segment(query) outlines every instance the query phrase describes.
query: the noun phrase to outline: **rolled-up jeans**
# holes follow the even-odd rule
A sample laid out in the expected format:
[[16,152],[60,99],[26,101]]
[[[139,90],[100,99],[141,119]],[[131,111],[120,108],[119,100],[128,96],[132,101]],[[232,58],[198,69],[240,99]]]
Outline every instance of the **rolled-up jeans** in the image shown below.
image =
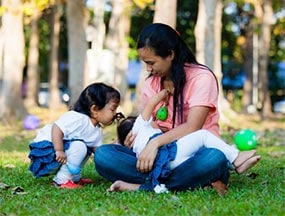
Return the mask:
[[[226,158],[222,152],[213,148],[201,148],[194,156],[188,159],[171,171],[171,173],[168,178],[160,182],[170,190],[179,191],[192,190],[196,188],[207,186],[216,181],[219,180],[226,184],[228,183],[229,175],[228,163]],[[97,148],[94,157],[95,166],[98,173],[107,180],[113,182],[117,180],[121,180],[129,183],[142,184],[148,182],[148,173],[141,173],[136,168],[137,157],[132,150],[124,146],[113,144],[106,144]]]

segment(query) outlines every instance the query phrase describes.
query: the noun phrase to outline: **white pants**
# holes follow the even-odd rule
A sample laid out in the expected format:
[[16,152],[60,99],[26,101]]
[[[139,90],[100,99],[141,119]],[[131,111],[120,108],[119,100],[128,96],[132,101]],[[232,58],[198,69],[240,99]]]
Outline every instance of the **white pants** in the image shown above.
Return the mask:
[[231,146],[224,142],[224,141],[208,131],[203,129],[194,132],[181,138],[181,139],[177,140],[177,152],[175,160],[170,162],[170,168],[173,169],[192,156],[202,147],[213,148],[215,148],[223,152],[229,162],[233,163],[233,162],[237,157],[238,156],[239,150],[232,146]]
[[[87,147],[85,143],[80,141],[74,141],[70,143],[70,147],[65,152],[65,153],[67,157],[67,163],[69,163],[75,166],[79,166],[82,169],[89,157],[87,154]],[[62,184],[68,182],[66,181],[71,180],[75,182],[79,181],[81,177],[81,171],[79,174],[75,175],[71,174],[68,169],[66,164],[63,164],[60,168],[53,180],[54,181],[58,184]]]

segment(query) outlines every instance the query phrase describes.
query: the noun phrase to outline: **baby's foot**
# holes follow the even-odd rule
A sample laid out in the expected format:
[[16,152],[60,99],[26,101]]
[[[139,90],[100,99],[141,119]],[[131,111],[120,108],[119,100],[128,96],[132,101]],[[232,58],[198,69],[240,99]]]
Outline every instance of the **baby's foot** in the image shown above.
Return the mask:
[[245,162],[238,167],[236,167],[236,171],[239,175],[240,174],[244,172],[252,167],[258,163],[258,162],[261,158],[261,156],[259,155],[255,156],[254,156],[245,161]]
[[251,150],[249,151],[243,151],[239,152],[238,156],[237,157],[233,163],[236,168],[240,166],[245,162],[256,154],[256,150]]
[[107,191],[111,192],[122,191],[133,191],[138,190],[140,185],[138,184],[128,183],[123,181],[117,180],[119,181],[115,181],[110,187]]
[[218,194],[221,196],[225,195],[228,191],[228,189],[227,185],[223,183],[219,180],[218,181],[211,183],[212,187],[214,187]]

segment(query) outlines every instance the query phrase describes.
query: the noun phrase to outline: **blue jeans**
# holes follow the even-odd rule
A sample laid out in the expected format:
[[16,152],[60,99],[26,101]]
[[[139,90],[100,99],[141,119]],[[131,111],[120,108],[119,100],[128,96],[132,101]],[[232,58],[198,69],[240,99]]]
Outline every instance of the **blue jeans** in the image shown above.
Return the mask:
[[[229,175],[227,160],[223,153],[217,149],[209,148],[201,148],[196,154],[171,171],[170,177],[159,183],[165,184],[169,190],[181,191],[201,187],[209,185],[213,182],[220,180],[226,184],[228,183]],[[113,182],[117,180],[125,181],[130,183],[143,184],[149,182],[148,173],[141,173],[136,168],[136,164],[137,160],[136,156],[131,149],[120,145],[110,144],[106,144],[97,148],[94,157],[95,166],[98,173],[109,181]]]

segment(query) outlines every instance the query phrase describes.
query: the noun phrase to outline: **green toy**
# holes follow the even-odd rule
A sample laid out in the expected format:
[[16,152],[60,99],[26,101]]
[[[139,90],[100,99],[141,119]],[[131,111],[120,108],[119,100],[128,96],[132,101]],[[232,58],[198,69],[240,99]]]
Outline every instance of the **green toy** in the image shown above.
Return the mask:
[[157,119],[162,120],[160,121],[165,121],[167,119],[168,115],[168,111],[166,106],[164,105],[158,109],[156,115]]
[[255,148],[256,148],[257,142],[257,137],[255,132],[249,129],[245,129],[238,131],[234,136],[234,140],[235,144],[239,150],[243,151],[247,150],[251,150]]

